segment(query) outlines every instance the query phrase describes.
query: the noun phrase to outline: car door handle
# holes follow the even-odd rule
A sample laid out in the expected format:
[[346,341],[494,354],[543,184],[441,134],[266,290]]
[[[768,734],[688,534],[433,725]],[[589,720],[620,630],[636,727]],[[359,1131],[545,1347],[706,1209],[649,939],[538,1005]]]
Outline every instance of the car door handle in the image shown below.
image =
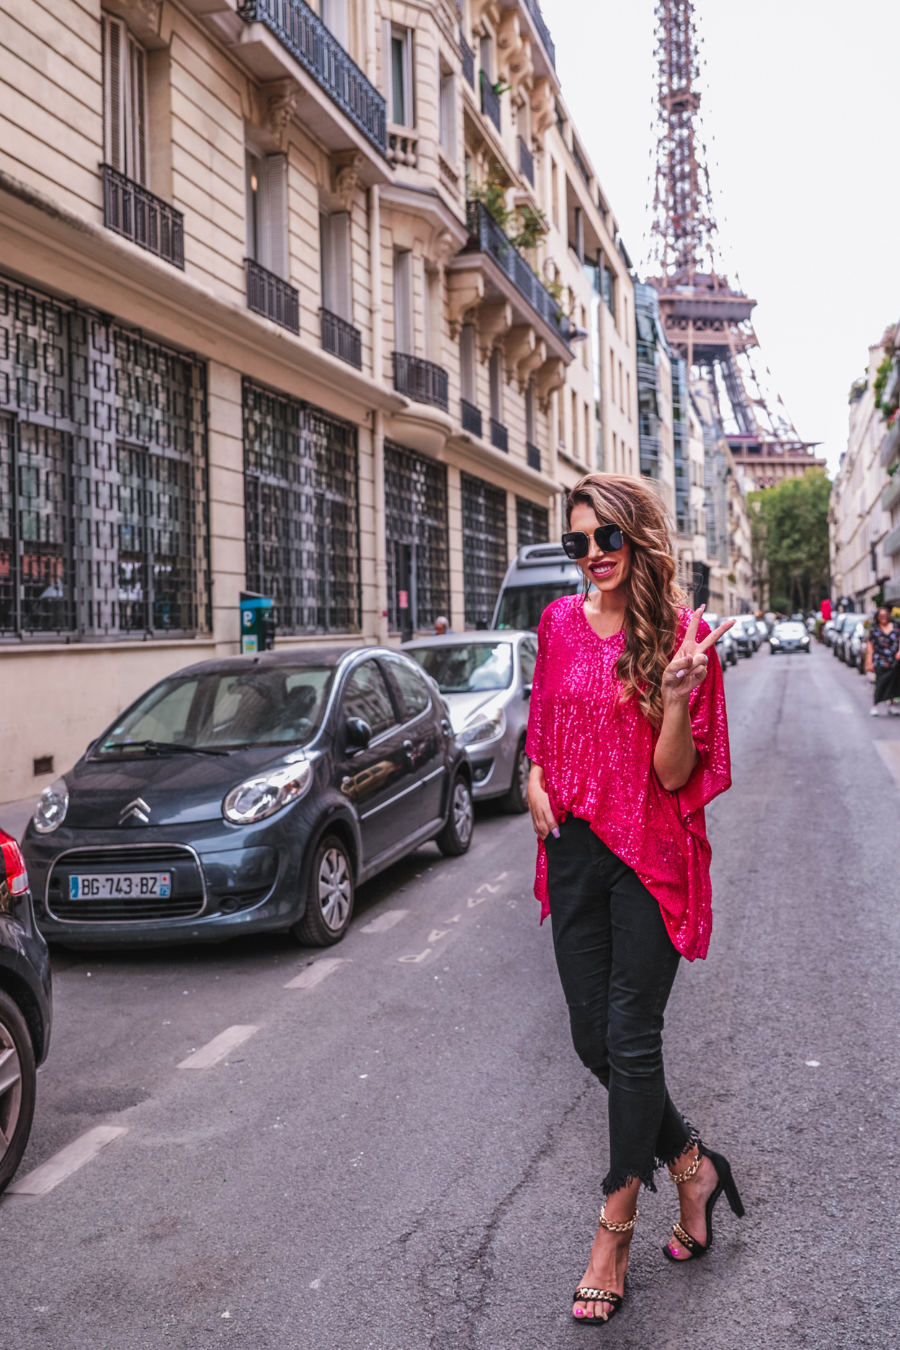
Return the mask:
[[412,763],[414,756],[414,748],[412,742],[408,739],[403,741],[402,747],[410,763]]
[[449,738],[451,735],[451,727],[447,718],[442,718],[440,724],[441,729],[444,736]]

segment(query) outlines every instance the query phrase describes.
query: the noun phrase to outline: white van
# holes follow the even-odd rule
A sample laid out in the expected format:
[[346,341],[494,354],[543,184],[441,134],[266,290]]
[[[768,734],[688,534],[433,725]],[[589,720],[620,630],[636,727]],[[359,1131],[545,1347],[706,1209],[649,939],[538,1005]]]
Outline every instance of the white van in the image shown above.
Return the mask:
[[550,603],[564,595],[579,593],[582,588],[582,570],[567,558],[561,544],[545,543],[522,547],[507,570],[496,604],[491,627],[497,629],[536,630],[543,612]]

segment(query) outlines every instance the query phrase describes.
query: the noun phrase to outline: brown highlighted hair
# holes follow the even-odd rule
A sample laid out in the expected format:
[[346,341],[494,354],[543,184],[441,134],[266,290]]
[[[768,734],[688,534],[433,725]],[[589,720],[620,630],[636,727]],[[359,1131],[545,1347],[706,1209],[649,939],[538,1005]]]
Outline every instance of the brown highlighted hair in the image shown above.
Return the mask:
[[663,713],[661,686],[664,671],[674,655],[680,610],[687,605],[687,595],[676,582],[676,567],[667,512],[655,489],[644,478],[593,472],[579,479],[566,498],[567,525],[577,504],[590,506],[600,523],[617,525],[631,544],[631,565],[625,621],[626,643],[616,668],[625,700],[637,695],[641,710],[657,729],[662,723]]

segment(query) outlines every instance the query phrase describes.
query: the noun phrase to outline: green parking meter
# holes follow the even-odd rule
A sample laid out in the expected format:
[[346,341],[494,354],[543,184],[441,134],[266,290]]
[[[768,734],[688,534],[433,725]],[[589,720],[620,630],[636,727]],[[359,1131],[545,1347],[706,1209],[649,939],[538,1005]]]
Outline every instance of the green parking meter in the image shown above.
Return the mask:
[[241,591],[240,599],[241,654],[253,654],[274,649],[275,624],[272,598],[248,592]]

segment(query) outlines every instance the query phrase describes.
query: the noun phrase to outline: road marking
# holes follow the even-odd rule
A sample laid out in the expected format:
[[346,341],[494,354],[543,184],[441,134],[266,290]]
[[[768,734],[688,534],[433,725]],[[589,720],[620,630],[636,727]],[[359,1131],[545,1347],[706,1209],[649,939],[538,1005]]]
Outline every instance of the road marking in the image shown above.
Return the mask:
[[875,740],[874,744],[887,768],[894,778],[898,785],[900,785],[900,740]]
[[427,940],[432,945],[448,934],[449,929],[441,930],[436,928],[431,930]]
[[428,947],[422,953],[415,955],[405,955],[398,958],[398,961],[402,963],[419,963],[425,960],[431,954],[432,948]]
[[402,920],[410,911],[403,909],[390,910],[378,916],[359,930],[364,933],[380,934],[389,930]]
[[311,989],[317,986],[341,966],[349,962],[344,958],[324,958],[303,969],[301,973],[285,984],[285,988]]
[[448,924],[457,923],[461,921],[462,917],[462,914],[457,914],[450,919],[442,921]]
[[7,1194],[38,1196],[46,1194],[80,1168],[99,1154],[104,1147],[127,1132],[127,1128],[106,1125],[92,1128],[24,1177],[14,1180],[7,1190]]
[[209,1042],[191,1054],[176,1066],[180,1070],[200,1070],[209,1068],[220,1062],[232,1051],[248,1039],[259,1030],[259,1025],[233,1025],[220,1033]]
[[470,897],[467,901],[467,908],[472,909],[484,903],[490,897],[484,896],[478,896],[474,897]]

